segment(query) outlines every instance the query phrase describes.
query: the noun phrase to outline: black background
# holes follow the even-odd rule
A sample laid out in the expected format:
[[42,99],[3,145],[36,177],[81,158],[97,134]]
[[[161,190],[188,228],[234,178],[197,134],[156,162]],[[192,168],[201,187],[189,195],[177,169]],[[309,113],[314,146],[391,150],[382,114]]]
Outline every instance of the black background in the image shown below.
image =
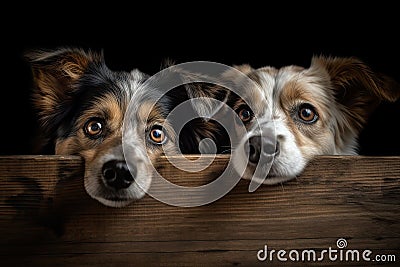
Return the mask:
[[[110,69],[127,71],[136,68],[149,74],[158,72],[163,60],[169,58],[179,63],[201,60],[219,62],[227,65],[248,63],[255,67],[270,65],[277,67],[294,64],[308,67],[312,55],[351,56],[358,57],[377,71],[385,73],[400,81],[400,20],[395,8],[382,2],[377,5],[350,6],[323,2],[313,4],[299,3],[295,5],[286,2],[281,6],[267,2],[262,5],[243,3],[217,7],[215,3],[199,2],[189,2],[178,5],[150,3],[146,6],[134,2],[111,6],[106,2],[102,4],[96,2],[84,6],[80,3],[68,2],[41,3],[36,1],[28,5],[24,3],[4,9],[1,19],[1,111],[0,154],[29,154],[31,150],[31,140],[34,133],[35,123],[29,97],[31,85],[31,75],[29,67],[21,56],[26,50],[37,48],[55,48],[61,46],[76,46],[104,51],[106,63]],[[372,155],[400,155],[400,132],[397,128],[399,123],[400,101],[394,104],[383,104],[371,119],[370,124],[360,136],[361,154]]]

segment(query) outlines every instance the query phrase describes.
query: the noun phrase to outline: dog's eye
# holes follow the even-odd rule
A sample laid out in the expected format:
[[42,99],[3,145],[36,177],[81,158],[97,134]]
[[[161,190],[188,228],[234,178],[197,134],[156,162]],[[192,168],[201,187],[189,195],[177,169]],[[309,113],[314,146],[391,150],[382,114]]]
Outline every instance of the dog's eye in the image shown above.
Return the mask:
[[312,105],[308,104],[302,104],[299,108],[298,113],[298,117],[303,121],[301,122],[310,123],[315,123],[318,119],[318,115],[315,109]]
[[238,112],[238,115],[242,122],[249,122],[252,118],[253,117],[253,113],[252,112],[248,106],[243,106],[245,107],[241,107]]
[[153,126],[149,134],[149,137],[151,141],[157,144],[163,144],[166,140],[166,136],[161,126]]
[[86,135],[92,138],[98,138],[101,134],[103,130],[103,123],[101,119],[95,118],[91,118],[85,125],[84,130]]

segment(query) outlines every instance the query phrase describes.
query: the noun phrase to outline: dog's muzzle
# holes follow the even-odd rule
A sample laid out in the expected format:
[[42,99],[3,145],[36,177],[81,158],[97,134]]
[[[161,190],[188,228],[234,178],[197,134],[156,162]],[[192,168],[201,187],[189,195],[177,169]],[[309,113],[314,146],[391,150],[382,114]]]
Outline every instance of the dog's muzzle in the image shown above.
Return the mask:
[[106,185],[116,190],[125,189],[127,188],[134,182],[136,174],[136,169],[132,170],[129,169],[125,161],[116,160],[112,160],[105,163],[102,168],[102,174]]
[[278,141],[274,142],[269,138],[264,136],[258,135],[254,135],[256,136],[251,136],[248,141],[248,147],[249,145],[248,154],[248,158],[250,163],[254,164],[258,164],[260,160],[266,159],[270,159],[273,157],[277,156],[279,153],[279,143]]
[[280,151],[280,146],[279,142],[276,137],[274,125],[272,122],[267,124],[260,125],[260,127],[255,131],[250,131],[248,138],[246,143],[247,149],[245,149],[248,157],[249,163],[255,165],[261,162],[268,162],[272,161],[274,157],[278,155]]

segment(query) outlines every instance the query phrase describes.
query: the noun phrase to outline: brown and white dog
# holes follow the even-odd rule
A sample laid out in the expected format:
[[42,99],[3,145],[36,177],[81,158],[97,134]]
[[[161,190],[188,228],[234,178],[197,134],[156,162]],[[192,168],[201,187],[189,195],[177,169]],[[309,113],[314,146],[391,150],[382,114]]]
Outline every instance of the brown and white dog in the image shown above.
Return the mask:
[[[236,166],[243,171],[242,177],[266,184],[276,184],[292,179],[301,173],[309,161],[318,155],[356,155],[358,150],[358,137],[361,131],[366,124],[370,115],[383,100],[393,102],[400,98],[400,86],[392,79],[386,76],[375,72],[363,62],[354,57],[344,58],[336,57],[314,56],[308,68],[293,65],[280,68],[268,67],[254,69],[247,65],[236,66],[246,77],[227,72],[224,78],[241,85],[239,95],[232,92],[227,104],[237,113],[247,130],[239,144],[233,144],[234,161]],[[250,82],[245,80],[250,77]]]
[[[42,144],[51,148],[42,153],[74,155],[82,156],[85,162],[84,186],[89,195],[106,206],[117,207],[125,206],[131,202],[144,196],[151,183],[150,166],[162,152],[161,146],[174,148],[174,133],[165,118],[168,112],[164,105],[157,105],[152,111],[148,110],[152,99],[156,99],[158,94],[152,89],[138,91],[148,77],[137,69],[128,72],[110,70],[105,64],[103,54],[78,48],[58,48],[53,50],[41,51],[32,51],[26,54],[32,68],[34,85],[33,96],[33,102],[38,114],[42,133],[45,138]],[[133,162],[129,168],[124,156],[122,144],[122,129],[125,113],[129,104],[134,96],[138,103],[135,121],[136,131],[130,132],[130,140],[128,144]]]

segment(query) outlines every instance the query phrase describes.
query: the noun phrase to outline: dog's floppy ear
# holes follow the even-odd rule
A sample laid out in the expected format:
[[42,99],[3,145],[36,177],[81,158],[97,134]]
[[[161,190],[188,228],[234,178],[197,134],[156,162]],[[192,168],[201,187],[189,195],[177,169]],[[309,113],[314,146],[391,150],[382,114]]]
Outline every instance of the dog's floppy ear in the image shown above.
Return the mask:
[[194,109],[200,117],[208,118],[212,118],[222,107],[226,101],[229,91],[224,89],[220,86],[213,83],[201,82],[188,82],[184,86],[190,100],[197,99],[200,101],[193,101],[192,105]]
[[329,77],[334,94],[337,102],[341,105],[342,109],[354,123],[360,127],[365,123],[369,116],[382,101],[388,101],[393,102],[400,98],[400,85],[393,79],[383,74],[375,72],[363,62],[357,58],[353,57],[329,57],[319,56],[312,59],[311,69],[324,69]]
[[[208,76],[202,68],[204,65],[193,62],[193,64],[176,64],[172,61],[164,62],[163,67],[161,72],[151,77],[148,81],[150,84],[155,76],[156,85],[153,87],[171,89],[166,94],[171,104],[172,111],[179,105],[184,104],[178,112],[170,112],[172,114],[171,121],[177,129],[181,129],[179,133],[179,146],[182,153],[187,154],[210,153],[221,153],[227,149],[225,143],[230,141],[225,136],[225,131],[218,123],[216,118],[217,114],[225,105],[228,91],[224,92],[221,87],[217,85],[217,78]],[[213,140],[214,144],[208,142],[200,142],[205,139],[209,139]]]
[[85,72],[89,65],[94,62],[103,62],[103,57],[101,53],[95,53],[90,51],[86,52],[78,48],[60,48],[53,50],[35,50],[29,51],[24,55],[27,61],[30,63],[32,72],[34,89],[32,95],[34,107],[38,110],[38,115],[44,130],[50,132],[54,130],[52,126],[57,127],[58,123],[64,119],[78,90],[77,84],[79,79]]
[[192,65],[175,65],[170,62],[164,65],[164,66],[168,72],[168,77],[171,77],[180,83],[179,90],[172,91],[174,95],[173,97],[181,96],[179,101],[184,101],[189,100],[194,111],[199,117],[210,118],[218,111],[226,100],[226,96],[229,92],[218,85],[218,77],[211,77],[207,75],[191,69]]

